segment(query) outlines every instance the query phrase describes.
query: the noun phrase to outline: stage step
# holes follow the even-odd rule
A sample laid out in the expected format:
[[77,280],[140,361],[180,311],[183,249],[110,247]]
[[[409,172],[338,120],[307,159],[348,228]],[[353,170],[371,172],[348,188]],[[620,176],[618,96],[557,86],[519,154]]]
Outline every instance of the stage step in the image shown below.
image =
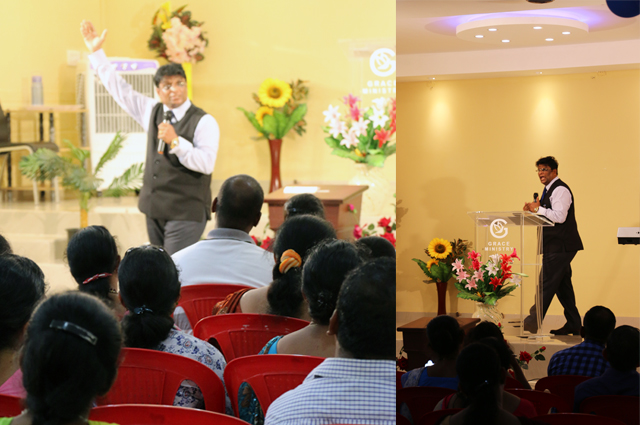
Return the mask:
[[63,261],[67,244],[67,234],[54,235],[42,234],[27,234],[5,233],[3,235],[9,242],[15,254],[27,257],[38,263],[60,263]]

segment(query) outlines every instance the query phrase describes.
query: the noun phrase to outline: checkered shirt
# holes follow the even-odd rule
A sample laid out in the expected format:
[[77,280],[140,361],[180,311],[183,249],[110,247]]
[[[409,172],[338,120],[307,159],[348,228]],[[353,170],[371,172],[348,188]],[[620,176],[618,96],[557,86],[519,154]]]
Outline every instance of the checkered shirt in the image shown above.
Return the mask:
[[577,345],[558,352],[553,355],[549,363],[547,372],[548,376],[559,375],[577,375],[595,377],[601,376],[607,367],[607,363],[602,354],[603,349],[605,348],[604,344],[596,342],[592,340],[587,340]]
[[311,372],[300,386],[284,394],[273,402],[267,411],[265,425],[310,425],[343,424],[396,425],[395,401],[396,393],[395,362],[391,360],[371,360],[340,358],[328,358]]

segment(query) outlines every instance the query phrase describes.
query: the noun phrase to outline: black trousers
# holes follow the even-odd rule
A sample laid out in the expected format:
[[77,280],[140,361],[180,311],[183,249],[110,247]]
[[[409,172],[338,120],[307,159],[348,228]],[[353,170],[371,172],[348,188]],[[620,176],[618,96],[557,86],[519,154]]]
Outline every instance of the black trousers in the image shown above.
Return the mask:
[[[571,263],[577,252],[572,252],[548,253],[543,255],[543,263],[541,276],[543,297],[542,314],[544,318],[555,295],[557,297],[564,309],[564,314],[567,322],[565,326],[571,330],[579,330],[582,324],[580,315],[576,305],[576,301],[571,279],[572,276]],[[536,305],[534,304],[530,310],[529,316],[525,318],[524,322],[530,326],[536,326]]]

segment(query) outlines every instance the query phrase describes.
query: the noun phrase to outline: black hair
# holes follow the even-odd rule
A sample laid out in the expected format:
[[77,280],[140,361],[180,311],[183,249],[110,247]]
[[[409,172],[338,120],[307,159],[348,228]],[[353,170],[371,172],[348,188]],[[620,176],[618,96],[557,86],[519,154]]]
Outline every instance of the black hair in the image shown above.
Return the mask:
[[495,337],[487,337],[479,340],[478,342],[485,345],[489,346],[495,350],[499,358],[501,367],[507,370],[511,367],[511,359],[513,355],[512,351],[502,338],[499,339]]
[[469,402],[469,406],[465,409],[464,425],[490,425],[496,423],[500,407],[498,401],[500,380],[502,369],[498,355],[492,347],[479,343],[472,343],[461,351],[456,362],[456,370],[459,381],[459,388]]
[[324,240],[314,247],[309,254],[302,272],[302,290],[308,302],[310,316],[315,322],[321,325],[328,325],[335,308],[339,291],[346,276],[351,270],[360,265],[362,261],[357,249],[353,244],[343,240]]
[[[336,233],[331,224],[325,220],[311,215],[303,215],[291,218],[283,222],[276,234],[273,250],[276,260],[272,275],[274,281],[270,284],[267,295],[269,306],[268,313],[283,316],[300,317],[303,300],[301,285],[301,272],[306,260],[308,251],[324,239],[336,239]],[[284,274],[279,271],[282,253],[290,249],[294,250],[301,257],[302,263],[300,267],[291,268]]]
[[0,235],[0,255],[11,254],[13,253],[12,249],[8,241],[4,236]]
[[640,361],[640,332],[637,328],[627,325],[623,325],[613,330],[608,338],[606,350],[607,352],[607,358],[612,367],[619,371],[631,371],[636,369]]
[[[117,320],[108,308],[96,298],[76,291],[53,295],[41,304],[34,314],[28,327],[21,365],[24,386],[27,392],[26,405],[33,418],[32,425],[56,425],[72,422],[89,410],[95,397],[107,393],[115,379],[122,339]],[[95,338],[95,345],[90,342],[92,334]],[[66,330],[59,329],[67,322]]]
[[181,64],[175,63],[169,63],[158,68],[154,76],[154,82],[156,87],[159,87],[160,83],[164,77],[177,76],[183,77],[186,81],[187,77]]
[[552,171],[553,170],[557,170],[558,168],[558,163],[556,159],[552,156],[546,156],[548,157],[543,157],[536,161],[536,166],[542,165],[546,165],[550,167]]
[[16,349],[24,328],[28,322],[38,302],[43,298],[45,290],[44,276],[40,268],[30,259],[11,254],[0,255],[0,329],[0,349]]
[[361,246],[366,246],[371,252],[370,257],[373,258],[387,257],[392,258],[396,258],[396,250],[392,243],[388,240],[382,237],[378,236],[369,236],[358,239],[355,243],[356,245]]
[[485,338],[491,337],[495,338],[499,340],[504,340],[503,334],[499,327],[495,323],[488,321],[482,321],[476,326],[469,330],[466,335],[464,342],[466,346],[474,342],[478,342]]
[[66,254],[71,273],[78,284],[78,290],[94,295],[104,301],[109,307],[113,307],[113,303],[109,296],[109,277],[98,278],[83,285],[84,280],[100,274],[107,273],[114,274],[118,265],[119,256],[116,242],[108,230],[102,226],[90,226],[81,230],[71,238],[67,247]]
[[363,264],[351,272],[345,280],[341,289],[336,306],[338,320],[337,339],[341,348],[355,358],[362,359],[395,359],[395,331],[396,269],[395,259],[385,258],[379,258]]
[[321,200],[314,195],[309,193],[305,193],[301,194],[298,194],[290,198],[284,205],[284,218],[285,220],[294,216],[308,214],[316,216],[325,219],[324,207]]
[[235,175],[225,180],[222,185],[217,196],[216,217],[217,222],[220,227],[244,230],[248,226],[253,226],[260,213],[264,199],[264,192],[257,180],[248,175]]
[[118,274],[122,303],[130,312],[122,319],[125,346],[129,347],[153,349],[167,337],[172,328],[174,323],[171,316],[174,310],[175,304],[180,295],[180,283],[177,269],[172,259],[164,249],[150,245],[129,249],[121,262]]
[[442,359],[455,359],[462,344],[464,336],[464,332],[460,327],[456,319],[450,316],[444,315],[440,315],[430,320],[426,328],[426,332],[430,348]]
[[583,323],[584,327],[585,338],[588,338],[601,343],[605,343],[607,339],[616,326],[616,318],[613,312],[608,308],[601,306],[594,306],[585,314]]

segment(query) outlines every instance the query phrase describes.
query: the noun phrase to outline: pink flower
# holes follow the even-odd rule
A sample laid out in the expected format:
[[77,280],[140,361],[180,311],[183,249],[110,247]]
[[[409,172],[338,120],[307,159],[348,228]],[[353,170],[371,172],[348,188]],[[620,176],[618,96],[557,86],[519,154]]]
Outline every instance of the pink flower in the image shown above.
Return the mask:
[[519,260],[520,260],[516,253],[516,249],[514,247],[513,253],[508,257],[513,258],[515,258]]
[[457,274],[456,278],[460,284],[463,280],[464,280],[468,278],[469,276],[469,274],[465,271],[463,270]]
[[374,140],[378,140],[378,147],[381,148],[384,144],[388,140],[391,135],[391,131],[389,130],[375,130],[375,135],[373,138]]
[[356,104],[358,102],[362,100],[358,97],[351,94],[350,94],[347,96],[343,97],[343,100],[345,104],[351,108],[353,108]]
[[362,229],[359,225],[355,225],[354,228],[353,234],[356,240],[361,238],[362,236]]
[[355,107],[350,108],[350,114],[351,118],[355,121],[357,121],[359,120],[361,116],[361,111],[356,107],[358,106],[353,106]]
[[473,277],[477,280],[482,280],[483,278],[483,272],[480,270],[476,271],[475,270]]
[[473,289],[471,288],[477,289],[477,285],[475,280],[472,278],[468,281],[470,282],[466,285],[465,286],[466,289]]
[[458,273],[465,269],[464,268],[463,264],[460,259],[456,259],[454,263],[453,262],[452,267],[455,271],[457,273]]
[[353,211],[355,210],[355,206],[352,204],[348,204],[348,211]]

